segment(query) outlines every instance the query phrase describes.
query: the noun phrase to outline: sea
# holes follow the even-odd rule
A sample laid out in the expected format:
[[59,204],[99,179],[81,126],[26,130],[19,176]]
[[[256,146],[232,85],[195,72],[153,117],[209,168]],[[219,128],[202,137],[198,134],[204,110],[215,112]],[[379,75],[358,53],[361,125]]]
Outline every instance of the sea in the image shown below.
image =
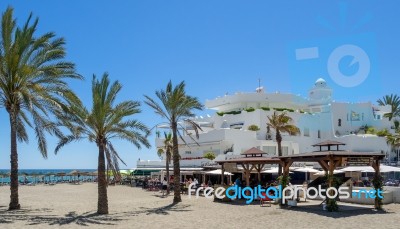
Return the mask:
[[[68,176],[69,173],[75,170],[81,172],[95,172],[97,169],[19,169],[19,181],[22,183],[26,183],[49,182],[58,182],[63,181],[82,180],[93,179],[93,176]],[[10,181],[9,175],[10,171],[9,169],[0,169],[0,184],[9,183]],[[59,173],[66,173],[67,175],[62,177],[53,175]]]

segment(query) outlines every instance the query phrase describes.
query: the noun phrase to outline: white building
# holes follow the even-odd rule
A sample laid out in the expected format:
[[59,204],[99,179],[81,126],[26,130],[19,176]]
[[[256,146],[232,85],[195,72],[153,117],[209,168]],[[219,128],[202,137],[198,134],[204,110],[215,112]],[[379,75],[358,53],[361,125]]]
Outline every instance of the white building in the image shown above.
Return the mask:
[[[204,117],[196,117],[195,120],[204,128],[195,143],[190,136],[184,136],[187,146],[180,141],[181,167],[200,167],[211,162],[207,159],[203,159],[203,155],[208,152],[213,152],[221,159],[238,156],[243,152],[254,146],[272,155],[277,155],[277,145],[274,130],[267,130],[268,116],[272,115],[274,111],[281,112],[285,110],[294,120],[293,124],[299,127],[301,133],[295,137],[284,133],[282,143],[283,155],[297,154],[316,150],[311,145],[327,140],[333,140],[347,144],[341,149],[354,151],[373,152],[388,152],[389,148],[384,137],[364,133],[365,126],[372,127],[378,131],[386,129],[392,132],[392,123],[383,115],[391,111],[391,106],[376,106],[369,102],[361,103],[342,103],[333,101],[333,91],[323,79],[318,79],[308,93],[308,97],[304,98],[296,95],[285,93],[266,93],[261,87],[252,93],[237,93],[233,95],[227,95],[206,101],[205,106],[216,111],[215,115]],[[138,161],[137,168],[150,167],[165,167],[165,161]],[[163,147],[163,139],[156,138],[156,147]],[[259,127],[259,131],[251,131],[247,129],[251,124]]]

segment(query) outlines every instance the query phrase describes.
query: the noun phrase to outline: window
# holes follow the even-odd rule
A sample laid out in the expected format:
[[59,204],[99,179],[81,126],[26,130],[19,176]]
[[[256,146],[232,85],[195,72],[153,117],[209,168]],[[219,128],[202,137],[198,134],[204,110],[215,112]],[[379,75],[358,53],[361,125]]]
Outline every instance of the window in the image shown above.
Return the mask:
[[191,154],[191,151],[185,151],[185,154]]
[[360,121],[360,114],[353,111],[351,113],[351,121]]
[[310,136],[310,132],[309,128],[304,128],[304,136],[310,137],[308,136]]
[[340,128],[342,124],[342,120],[340,119],[338,119],[338,125]]
[[287,156],[289,151],[289,147],[287,146],[282,146],[282,156]]
[[265,146],[261,147],[264,148],[261,150],[270,155],[275,155],[276,153],[276,146]]

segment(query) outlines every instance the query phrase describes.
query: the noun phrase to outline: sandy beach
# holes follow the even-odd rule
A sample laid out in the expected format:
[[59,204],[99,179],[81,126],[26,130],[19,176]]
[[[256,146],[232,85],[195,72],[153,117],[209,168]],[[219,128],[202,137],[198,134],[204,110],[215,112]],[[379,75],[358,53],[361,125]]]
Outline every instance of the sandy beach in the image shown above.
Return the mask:
[[97,203],[97,184],[72,185],[68,184],[58,184],[54,186],[37,185],[33,186],[20,186],[20,202],[22,206],[22,210],[14,212],[8,212],[7,207],[9,199],[9,187],[5,186],[0,187],[0,228],[49,228],[53,227],[72,228],[111,228],[163,228],[266,228],[395,228],[399,228],[400,218],[400,205],[385,205],[385,212],[375,212],[370,206],[342,205],[342,211],[333,213],[327,212],[316,206],[320,202],[312,201],[295,208],[281,209],[277,206],[261,207],[257,204],[247,205],[238,202],[224,203],[214,202],[203,197],[196,199],[190,199],[184,194],[183,202],[172,206],[172,196],[163,199],[160,192],[149,192],[139,188],[133,188],[126,186],[110,186],[108,190],[110,214],[106,216],[95,215]]

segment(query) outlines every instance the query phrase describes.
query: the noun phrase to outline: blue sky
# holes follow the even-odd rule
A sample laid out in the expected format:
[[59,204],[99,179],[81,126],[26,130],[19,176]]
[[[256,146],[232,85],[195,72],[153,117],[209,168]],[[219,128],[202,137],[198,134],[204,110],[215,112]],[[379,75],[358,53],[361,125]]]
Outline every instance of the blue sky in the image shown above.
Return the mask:
[[[68,59],[76,63],[78,72],[86,77],[86,81],[70,83],[86,104],[90,101],[90,80],[93,74],[100,75],[107,70],[112,79],[120,81],[124,86],[120,98],[143,101],[143,94],[154,96],[154,91],[164,87],[171,78],[175,84],[185,79],[188,93],[197,97],[203,102],[229,92],[252,91],[257,87],[259,78],[268,91],[292,92],[306,96],[308,90],[318,77],[325,78],[334,91],[335,99],[341,101],[374,101],[386,94],[395,93],[399,94],[400,72],[399,64],[400,38],[398,22],[400,18],[398,11],[400,4],[396,1],[296,1],[207,1],[127,1],[73,0],[11,1],[1,0],[0,8],[3,13],[8,5],[13,6],[19,23],[23,23],[31,11],[40,18],[38,34],[53,31],[67,40]],[[44,160],[36,149],[36,145],[32,134],[29,144],[19,144],[19,168],[97,168],[97,150],[94,144],[86,142],[73,143],[66,147],[57,155],[50,153],[48,159]],[[352,87],[344,87],[335,81],[327,69],[330,56],[337,48],[346,44],[354,45],[364,50],[369,60],[369,72],[362,84]],[[128,143],[118,142],[117,147],[128,168],[135,167],[137,159],[157,159],[155,148],[138,150]],[[0,110],[1,127],[0,132],[0,168],[9,169],[9,126],[6,111]],[[353,58],[350,54],[341,59],[338,66],[345,77],[350,77],[366,66],[362,62],[351,65]],[[163,121],[143,104],[143,112],[135,117],[150,126]],[[296,49],[318,48],[318,58],[296,60]],[[53,152],[55,139],[49,137],[49,151]],[[148,139],[154,145],[154,134]],[[198,114],[214,113],[211,111],[204,111]]]

